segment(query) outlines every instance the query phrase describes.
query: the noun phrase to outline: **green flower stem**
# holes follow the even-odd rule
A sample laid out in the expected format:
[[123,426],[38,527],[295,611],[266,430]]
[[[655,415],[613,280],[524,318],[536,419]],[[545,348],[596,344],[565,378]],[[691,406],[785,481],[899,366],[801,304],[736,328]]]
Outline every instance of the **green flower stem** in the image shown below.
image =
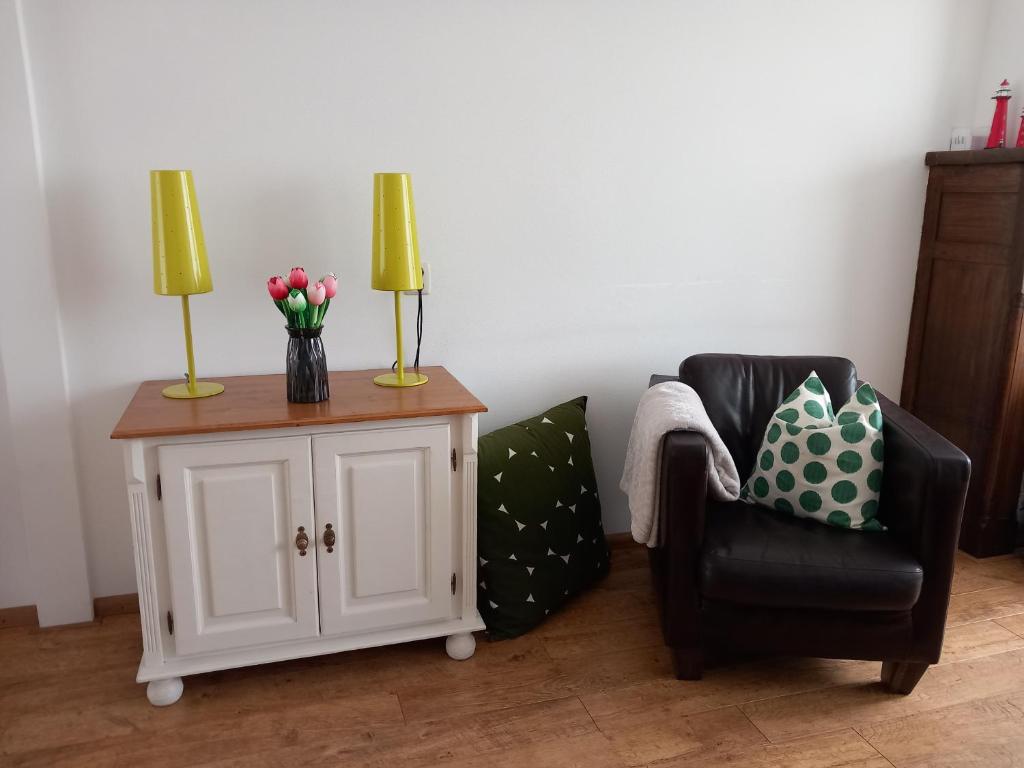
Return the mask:
[[275,300],[274,303],[285,318],[289,327],[304,329],[312,329],[321,327],[328,309],[331,302],[331,298],[326,298],[321,305],[315,306],[309,303],[307,289],[296,289],[306,300],[306,308],[300,312],[290,309],[287,300]]
[[305,309],[301,312],[303,325],[302,327],[307,328],[311,327],[310,325],[312,306],[309,302],[307,289],[303,288],[298,290],[306,301],[305,305]]

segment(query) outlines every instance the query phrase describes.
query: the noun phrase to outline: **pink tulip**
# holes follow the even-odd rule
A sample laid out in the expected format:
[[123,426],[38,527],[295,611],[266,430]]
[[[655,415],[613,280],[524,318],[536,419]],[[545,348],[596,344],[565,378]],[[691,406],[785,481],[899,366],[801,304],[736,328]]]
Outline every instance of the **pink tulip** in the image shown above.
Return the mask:
[[308,278],[302,267],[295,267],[290,270],[288,281],[292,289],[303,289],[307,287],[308,283]]
[[335,297],[337,290],[337,277],[332,273],[328,273],[328,275],[324,276],[321,281],[326,290],[326,298],[330,299]]
[[281,276],[274,276],[269,279],[267,283],[268,292],[275,301],[280,301],[285,299],[289,293],[289,288]]
[[307,288],[307,298],[310,305],[317,306],[321,305],[327,297],[327,290],[325,285],[322,281],[315,284]]

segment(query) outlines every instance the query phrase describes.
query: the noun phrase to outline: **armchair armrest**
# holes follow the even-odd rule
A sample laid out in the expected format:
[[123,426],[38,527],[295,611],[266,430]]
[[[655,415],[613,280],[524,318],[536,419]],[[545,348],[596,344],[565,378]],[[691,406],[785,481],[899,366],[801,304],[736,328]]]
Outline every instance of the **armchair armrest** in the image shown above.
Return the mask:
[[939,657],[965,500],[970,477],[971,464],[967,454],[888,398],[878,394],[884,420],[885,459],[879,517],[889,528],[892,534],[909,547],[923,568],[923,589],[914,610],[914,647],[923,657],[920,661],[936,662]]
[[700,604],[698,581],[699,560],[704,528],[709,462],[709,451],[703,436],[695,432],[676,430],[665,435],[662,445],[659,496],[659,547],[651,554],[662,599],[666,642],[673,647],[695,647],[699,645],[699,626],[698,615]]
[[[709,464],[709,451],[703,436],[695,432],[677,430],[664,435],[659,470],[659,546],[650,551],[653,575],[660,595],[666,643],[675,648],[696,648],[699,644],[699,626],[698,615],[700,604],[698,577],[700,551],[703,538]],[[679,380],[677,375],[652,374],[648,386]]]
[[649,381],[649,387],[669,381],[678,381],[679,377],[675,375],[652,374]]

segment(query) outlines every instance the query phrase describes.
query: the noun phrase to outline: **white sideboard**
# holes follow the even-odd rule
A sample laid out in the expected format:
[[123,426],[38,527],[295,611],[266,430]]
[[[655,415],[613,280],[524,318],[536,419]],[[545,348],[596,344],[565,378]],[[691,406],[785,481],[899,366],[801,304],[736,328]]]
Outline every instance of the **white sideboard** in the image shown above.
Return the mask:
[[224,377],[225,393],[202,400],[168,400],[159,394],[166,382],[145,382],[139,389],[111,437],[122,440],[134,546],[144,650],[137,679],[148,684],[148,697],[155,706],[174,703],[182,695],[184,675],[441,636],[452,659],[470,658],[476,646],[471,632],[485,628],[476,607],[476,479],[477,414],[487,409],[443,368],[428,368],[429,384],[411,389],[384,389],[371,384],[375,370],[331,373],[331,400],[303,406],[286,402],[284,376]]

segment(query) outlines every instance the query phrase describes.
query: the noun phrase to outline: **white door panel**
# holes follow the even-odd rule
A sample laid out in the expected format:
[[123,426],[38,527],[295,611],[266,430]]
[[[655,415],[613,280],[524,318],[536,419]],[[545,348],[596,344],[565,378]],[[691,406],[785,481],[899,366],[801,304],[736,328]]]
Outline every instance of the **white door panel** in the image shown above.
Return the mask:
[[313,441],[316,512],[318,531],[320,537],[329,522],[337,532],[338,542],[332,555],[322,550],[318,561],[321,623],[323,635],[356,632],[446,618],[451,615],[451,473],[449,465],[450,437],[448,424],[423,427],[386,429],[318,436]]
[[[424,538],[426,503],[422,490],[424,463],[422,450],[394,453],[347,456],[339,460],[343,470],[347,469],[351,485],[347,519],[342,521],[343,530],[347,529],[349,545],[345,554],[351,558],[352,597],[369,599],[399,592],[422,591],[425,582],[424,563],[418,545]],[[386,549],[390,551],[388,557],[380,557],[378,553]],[[394,535],[400,531],[410,531],[411,535]]]
[[[164,446],[158,449],[170,569],[175,626],[174,639],[177,653],[184,655],[316,636],[318,631],[315,536],[312,502],[310,440],[305,437]],[[294,540],[301,525],[311,540],[306,555],[301,556]]]

